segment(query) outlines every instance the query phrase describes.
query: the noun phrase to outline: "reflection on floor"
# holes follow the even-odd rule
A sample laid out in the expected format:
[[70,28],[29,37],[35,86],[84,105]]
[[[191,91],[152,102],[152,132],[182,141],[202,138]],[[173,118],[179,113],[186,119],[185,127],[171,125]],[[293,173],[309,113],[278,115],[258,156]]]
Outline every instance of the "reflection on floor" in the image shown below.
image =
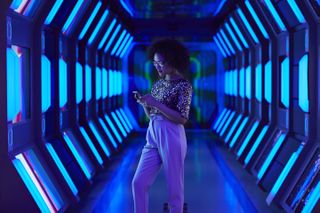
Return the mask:
[[[265,195],[256,187],[254,178],[241,169],[241,165],[222,147],[216,144],[214,136],[209,132],[193,132],[187,132],[188,142],[188,151],[185,163],[185,201],[188,205],[188,212],[195,213],[200,212],[204,213],[215,212],[280,212],[275,206],[268,207],[265,203]],[[140,154],[145,138],[144,133],[140,133],[131,138],[128,142],[130,145],[123,151],[121,155],[115,157],[112,164],[105,172],[97,176],[94,181],[95,185],[92,191],[82,200],[77,208],[78,212],[107,212],[113,213],[126,212],[130,213],[133,212],[133,205],[131,189],[131,181],[139,159]],[[162,213],[162,207],[167,198],[167,194],[165,180],[162,170],[150,190],[150,204],[149,208],[151,213]]]

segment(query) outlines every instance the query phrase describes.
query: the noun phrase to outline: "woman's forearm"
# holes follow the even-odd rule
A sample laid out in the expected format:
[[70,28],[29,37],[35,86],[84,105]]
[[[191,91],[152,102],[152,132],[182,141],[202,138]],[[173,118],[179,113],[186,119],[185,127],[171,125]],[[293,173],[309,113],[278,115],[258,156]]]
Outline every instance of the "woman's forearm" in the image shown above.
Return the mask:
[[149,119],[150,117],[150,107],[142,105],[145,113],[146,114]]
[[187,121],[187,119],[186,119],[180,115],[180,113],[172,109],[171,109],[165,105],[159,102],[158,103],[155,107],[165,116],[170,120],[177,123],[182,124],[184,125]]

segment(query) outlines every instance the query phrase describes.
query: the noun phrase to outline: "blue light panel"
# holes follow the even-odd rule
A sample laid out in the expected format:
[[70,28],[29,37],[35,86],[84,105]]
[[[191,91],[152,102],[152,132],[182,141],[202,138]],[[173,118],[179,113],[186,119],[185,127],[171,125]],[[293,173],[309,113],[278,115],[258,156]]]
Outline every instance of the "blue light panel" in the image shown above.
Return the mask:
[[227,111],[227,108],[224,108],[222,112],[218,118],[216,122],[213,127],[214,130],[216,130],[220,122],[224,116],[224,115]]
[[248,66],[245,71],[246,73],[245,87],[246,89],[246,96],[250,101],[251,99],[251,66]]
[[119,111],[122,115],[129,126],[132,131],[133,127],[130,122],[123,109],[121,108],[119,108]]
[[222,136],[229,125],[231,121],[235,115],[237,113],[233,112],[232,113],[230,117],[229,117],[223,128],[219,134],[221,136]]
[[35,177],[31,170],[30,166],[29,166],[24,157],[23,154],[18,154],[12,162],[21,178],[35,201],[41,212],[54,212],[55,210],[52,205],[43,191],[39,191],[37,187],[41,188],[38,184],[37,186],[38,182]]
[[75,16],[76,16],[81,6],[82,5],[84,0],[78,0],[70,15],[69,16],[62,29],[63,34],[66,34],[69,30],[71,25],[73,21],[74,19],[75,21]]
[[240,17],[246,28],[249,32],[249,33],[253,39],[255,43],[259,43],[258,39],[252,28],[247,19],[240,8],[238,8],[237,11]]
[[269,206],[276,195],[280,188],[287,176],[291,169],[295,163],[303,148],[303,145],[300,145],[297,151],[292,154],[289,160],[283,169],[277,180],[273,186],[267,197],[266,201]]
[[86,81],[85,88],[86,94],[85,98],[86,102],[89,102],[91,100],[92,96],[92,71],[90,66],[88,65],[86,65],[85,68],[85,78],[86,76],[85,83]]
[[83,97],[83,71],[82,66],[78,61],[76,64],[76,103],[78,104],[82,101]]
[[299,79],[298,100],[300,108],[305,112],[309,112],[309,108],[308,91],[308,54],[306,54],[300,59],[299,64]]
[[239,72],[239,94],[241,98],[244,98],[245,92],[245,69],[242,67]]
[[299,8],[296,3],[295,0],[289,0],[287,1],[293,12],[296,16],[299,22],[301,23],[305,23],[305,19]]
[[123,141],[120,135],[112,122],[108,115],[105,114],[105,118],[109,126],[111,127],[112,131],[115,135],[117,139],[121,144]]
[[256,66],[255,73],[256,71],[255,80],[255,95],[256,99],[260,102],[262,101],[262,68],[261,64],[259,64]]
[[98,12],[102,4],[100,1],[99,1],[95,7],[89,18],[81,32],[78,38],[78,40],[84,39],[83,38],[85,35],[87,31],[92,23]]
[[242,42],[242,44],[246,47],[244,48],[248,48],[249,47],[247,42],[244,37],[241,31],[238,27],[233,18],[231,16],[230,19],[229,18],[231,24],[235,30],[237,34]]
[[245,165],[247,165],[251,159],[253,155],[256,151],[256,150],[260,144],[267,131],[269,127],[267,124],[262,130],[254,143],[254,144],[250,150],[247,156],[244,161]]
[[220,32],[224,40],[229,48],[234,55],[235,53],[235,51],[229,40],[223,30],[224,29],[220,29]]
[[106,69],[104,67],[102,70],[102,97],[104,100],[107,96],[108,84],[108,74]]
[[120,110],[117,110],[115,111],[119,118],[122,124],[125,128],[127,133],[131,132],[130,131],[130,129],[128,125],[125,121],[123,117],[119,111]]
[[109,76],[108,74],[109,79],[108,77],[109,83],[108,81],[109,89],[109,94],[108,92],[109,97],[112,97],[114,95],[113,88],[114,80],[113,75],[113,71],[111,70],[109,70]]
[[59,60],[59,104],[60,108],[64,107],[67,102],[67,65],[65,61],[61,58]]
[[100,165],[104,164],[103,163],[102,157],[100,155],[94,145],[87,133],[85,129],[84,128],[80,126],[80,128],[79,128],[82,135],[85,139],[86,143],[88,144],[90,149],[94,155]]
[[243,128],[244,128],[248,121],[248,117],[245,117],[240,126],[239,127],[239,128],[234,136],[232,141],[230,142],[229,147],[230,148],[232,148],[237,140],[239,136],[243,130]]
[[242,118],[242,117],[241,113],[240,116],[239,114],[236,120],[233,124],[233,125],[230,130],[227,136],[226,137],[225,142],[226,144],[229,140],[232,134]]
[[51,64],[47,57],[44,55],[42,55],[41,58],[41,83],[42,109],[42,113],[47,111],[48,109],[51,105]]
[[113,137],[111,133],[108,129],[107,127],[101,118],[97,119],[99,120],[99,122],[103,129],[106,134],[111,142],[113,146],[113,147],[117,149],[118,147],[118,146]]
[[247,146],[249,142],[250,141],[252,136],[255,132],[259,124],[259,123],[257,120],[252,127],[252,128],[249,133],[246,137],[240,148],[237,153],[237,156],[240,157]]
[[281,66],[281,101],[283,105],[287,108],[289,107],[289,92],[290,82],[289,65],[289,57],[286,57],[285,60],[282,61]]
[[238,96],[238,71],[236,70],[234,70],[234,79],[233,77],[234,84],[233,89],[234,87],[234,95],[237,96]]
[[21,73],[20,69],[21,69],[19,65],[20,63],[19,59],[17,55],[11,48],[7,48],[7,120],[10,121],[14,119],[21,110],[22,109],[21,96],[21,92],[20,88],[21,82]]
[[225,122],[229,116],[231,112],[231,110],[228,110],[226,114],[223,118],[216,131],[218,132],[216,133],[219,133]]
[[222,43],[222,46],[229,57],[230,55],[231,57],[231,54],[229,50],[224,42],[224,41],[218,32],[216,35],[220,43],[221,45]]
[[114,112],[111,112],[111,115],[115,121],[120,130],[124,137],[127,137],[127,134],[118,118]]
[[268,168],[270,166],[271,162],[276,154],[280,148],[286,136],[286,133],[282,133],[277,140],[277,141],[273,147],[265,161],[259,171],[258,174],[257,178],[260,180],[263,176]]
[[86,177],[86,178],[90,180],[92,177],[91,172],[90,172],[87,164],[86,163],[86,162],[78,151],[75,145],[70,139],[68,135],[64,132],[63,133],[63,137],[68,146],[71,151],[73,155],[77,161],[80,167],[84,173]]
[[302,213],[307,213],[312,212],[314,208],[319,201],[320,197],[320,182],[318,182],[316,186],[312,192],[310,192],[310,195],[308,197],[307,202],[302,210]]
[[129,47],[133,40],[133,39],[132,35],[129,40],[125,46],[121,54],[120,53],[120,58],[124,58],[123,57],[127,51]]
[[114,18],[110,25],[108,27],[106,32],[105,32],[103,37],[98,46],[99,51],[103,46],[105,43],[105,42],[110,34],[116,23],[116,19]]
[[217,36],[213,36],[213,39],[215,43],[219,49],[223,56],[224,57],[226,57],[226,54],[218,41],[216,37]]
[[112,57],[116,52],[116,51],[120,45],[124,38],[127,32],[127,30],[123,30],[119,38],[113,48],[111,52]]
[[265,65],[265,83],[264,87],[265,91],[265,100],[269,103],[271,103],[272,99],[272,75],[271,64],[271,60],[269,60]]
[[99,32],[101,31],[101,28],[107,17],[109,13],[109,12],[110,11],[106,10],[99,21],[93,32],[90,37],[88,41],[88,44],[91,45],[94,41],[95,40],[98,33]]
[[240,51],[244,51],[243,50],[239,42],[238,41],[238,40],[234,34],[234,33],[231,29],[228,23],[226,21],[225,25],[227,30],[231,36],[233,41],[234,41],[237,47]]
[[59,170],[64,178],[73,194],[73,195],[77,196],[78,192],[78,190],[73,181],[69,175],[67,171],[64,166],[59,157],[50,143],[47,143],[45,144],[47,149],[50,154],[50,155],[53,159],[55,163],[59,169]]
[[250,13],[257,24],[263,36],[267,39],[269,39],[269,37],[263,25],[260,20],[255,11],[248,0],[246,0],[245,3]]
[[101,85],[102,81],[101,83],[101,71],[99,67],[96,67],[96,100],[100,99],[101,97],[101,91],[102,93]]
[[116,36],[118,33],[121,27],[121,24],[118,24],[118,25],[114,32],[109,40],[109,41],[106,46],[104,50],[104,53],[106,53],[109,49],[111,45],[116,37]]
[[109,156],[111,155],[109,150],[101,137],[97,130],[92,121],[89,121],[89,126],[91,130],[94,134],[99,144],[103,150],[107,157],[111,157]]
[[121,44],[121,45],[118,49],[115,55],[117,56],[115,57],[119,57],[121,52],[123,49],[125,45],[129,39],[130,37],[130,33],[128,33]]
[[286,29],[286,28],[280,17],[277,12],[270,0],[265,0],[264,2],[266,3],[267,7],[271,13],[272,15],[273,18],[274,16],[275,21],[279,27],[281,31],[285,31]]
[[63,0],[56,0],[56,1],[47,17],[44,23],[45,25],[49,25],[52,21],[59,9],[63,2]]

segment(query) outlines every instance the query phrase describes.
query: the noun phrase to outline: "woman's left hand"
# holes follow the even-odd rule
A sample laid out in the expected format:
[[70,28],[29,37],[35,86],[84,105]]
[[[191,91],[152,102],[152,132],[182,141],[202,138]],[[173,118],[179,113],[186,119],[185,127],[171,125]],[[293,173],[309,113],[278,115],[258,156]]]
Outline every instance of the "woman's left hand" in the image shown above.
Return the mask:
[[152,95],[148,94],[144,95],[140,98],[140,101],[146,105],[146,106],[151,107],[157,107],[159,103]]

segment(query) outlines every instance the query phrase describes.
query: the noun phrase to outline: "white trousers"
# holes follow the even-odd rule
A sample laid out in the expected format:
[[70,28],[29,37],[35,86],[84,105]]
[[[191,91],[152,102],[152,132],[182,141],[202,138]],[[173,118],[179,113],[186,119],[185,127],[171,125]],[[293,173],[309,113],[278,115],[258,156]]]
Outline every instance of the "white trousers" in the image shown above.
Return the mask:
[[139,163],[132,182],[132,187],[134,202],[134,207],[135,213],[148,213],[148,200],[149,202],[148,194],[149,188],[153,183],[162,165],[163,167],[168,189],[169,197],[168,201],[170,210],[171,213],[182,213],[184,200],[184,164],[187,148],[186,136],[183,124],[177,124],[168,120],[164,116],[158,115],[151,116],[146,136],[146,144],[143,149]]

